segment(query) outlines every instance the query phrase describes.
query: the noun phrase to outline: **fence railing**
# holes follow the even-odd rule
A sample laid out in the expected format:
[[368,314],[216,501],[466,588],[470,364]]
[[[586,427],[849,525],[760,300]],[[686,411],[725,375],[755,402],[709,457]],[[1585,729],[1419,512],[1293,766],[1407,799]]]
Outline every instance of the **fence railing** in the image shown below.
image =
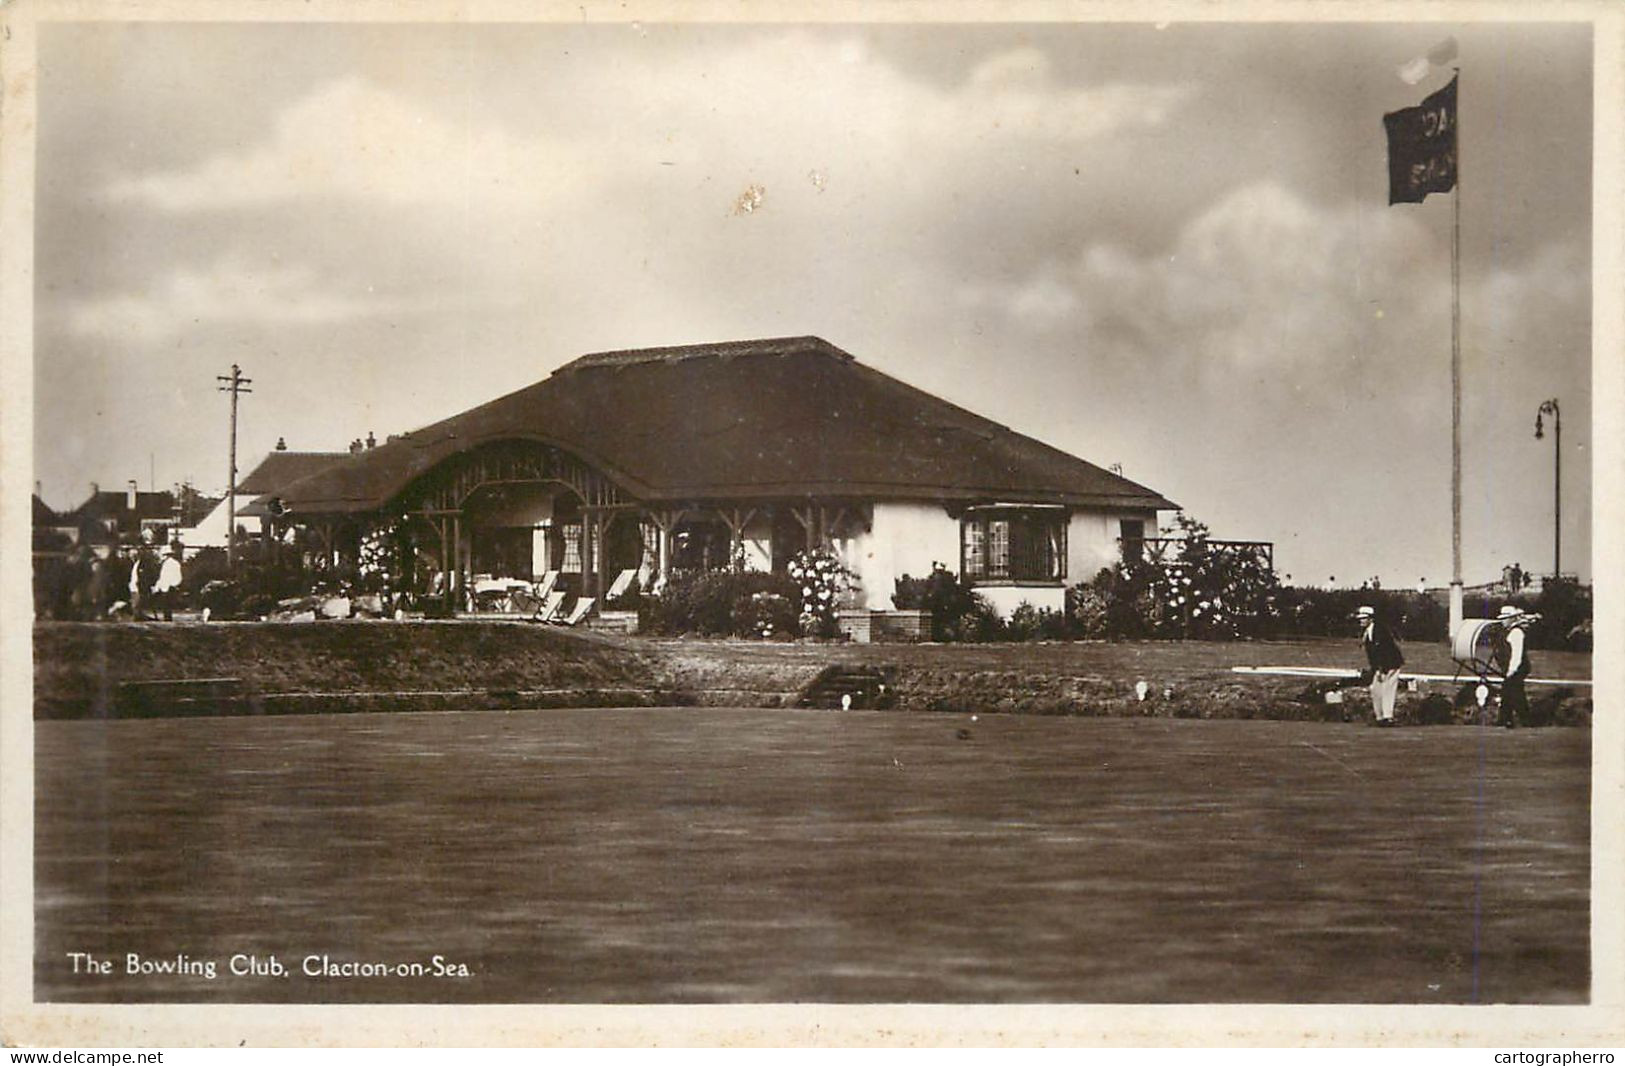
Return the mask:
[[[1161,561],[1184,546],[1185,539],[1174,537],[1146,537],[1142,538],[1119,538],[1120,550],[1125,561],[1135,561],[1147,559]],[[1209,538],[1206,543],[1215,551],[1237,554],[1249,554],[1262,558],[1269,569],[1273,570],[1273,541],[1224,540]]]

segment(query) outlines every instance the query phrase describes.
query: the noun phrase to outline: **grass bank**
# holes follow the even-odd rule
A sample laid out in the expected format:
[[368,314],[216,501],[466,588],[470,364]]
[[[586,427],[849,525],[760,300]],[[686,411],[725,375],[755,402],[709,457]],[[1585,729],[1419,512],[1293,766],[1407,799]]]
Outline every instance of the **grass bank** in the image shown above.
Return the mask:
[[[328,622],[309,624],[40,623],[35,629],[37,717],[78,717],[128,713],[284,713],[537,707],[687,705],[776,707],[787,705],[820,671],[834,664],[884,668],[893,705],[901,710],[1181,718],[1340,720],[1370,713],[1364,689],[1348,689],[1340,706],[1303,700],[1306,678],[1236,675],[1232,666],[1357,666],[1361,654],[1351,641],[1076,643],[965,645],[871,645],[623,638],[516,623],[514,622]],[[1589,688],[1531,688],[1531,697],[1561,724],[1588,724],[1592,713]],[[1590,678],[1590,656],[1577,653],[1538,653],[1537,676]],[[1405,644],[1408,670],[1449,675],[1456,669],[1442,644]],[[1401,694],[1400,715],[1414,714],[1426,692]],[[215,692],[195,683],[210,678],[236,679],[236,685]],[[1453,696],[1453,685],[1436,683],[1429,690]],[[1143,680],[1147,699],[1135,691]]]
[[260,623],[192,624],[132,623],[40,623],[34,631],[36,716],[70,718],[155,710],[161,713],[288,713],[385,709],[392,705],[413,709],[531,706],[645,705],[673,700],[652,685],[657,673],[647,656],[628,644],[582,638],[559,630],[515,623],[416,622],[408,624],[336,621],[303,625]]
[[[995,712],[1081,716],[1139,716],[1222,719],[1342,720],[1370,715],[1370,697],[1363,688],[1345,690],[1342,705],[1303,700],[1310,678],[1234,674],[1232,666],[1359,667],[1363,657],[1353,640],[1319,639],[1249,642],[1057,642],[1001,644],[798,644],[697,639],[639,641],[660,670],[661,686],[676,690],[703,688],[728,681],[763,692],[796,690],[826,665],[874,666],[890,671],[893,704],[903,710]],[[1591,689],[1531,688],[1531,702],[1542,704],[1550,719],[1563,724],[1590,724]],[[1591,659],[1584,653],[1537,652],[1537,676],[1590,679]],[[1406,643],[1407,670],[1452,676],[1457,669],[1443,644]],[[1450,683],[1434,683],[1399,697],[1400,717],[1412,717],[1429,693],[1456,694]],[[1135,688],[1144,680],[1148,695],[1142,702]]]

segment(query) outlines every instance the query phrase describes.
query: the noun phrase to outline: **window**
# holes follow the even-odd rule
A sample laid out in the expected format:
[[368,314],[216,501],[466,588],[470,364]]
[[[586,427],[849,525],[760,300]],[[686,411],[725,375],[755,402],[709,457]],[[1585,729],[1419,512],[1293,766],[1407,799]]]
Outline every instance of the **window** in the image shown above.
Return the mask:
[[560,570],[566,573],[580,573],[582,569],[582,525],[578,523],[567,523],[560,526],[562,537],[562,556]]
[[961,522],[962,574],[970,580],[1051,583],[1065,580],[1067,513],[1059,508],[978,508],[966,514]]
[[1145,520],[1120,520],[1120,542],[1123,561],[1131,563],[1142,561],[1144,554],[1145,530]]

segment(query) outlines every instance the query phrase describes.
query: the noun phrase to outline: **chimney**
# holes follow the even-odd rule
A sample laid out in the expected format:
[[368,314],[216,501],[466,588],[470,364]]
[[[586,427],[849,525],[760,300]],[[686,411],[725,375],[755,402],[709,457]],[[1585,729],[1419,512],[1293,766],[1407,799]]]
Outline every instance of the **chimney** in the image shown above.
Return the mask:
[[90,494],[93,499],[99,495],[99,484],[94,481],[90,483]]
[[127,510],[134,512],[137,508],[138,484],[135,479],[131,479],[127,482],[126,505]]
[[39,480],[34,480],[34,496],[42,498],[42,482]]
[[287,445],[284,437],[279,436],[278,440],[275,446],[275,450],[279,452],[287,451]]
[[366,439],[366,446],[367,450],[371,450],[376,447],[377,443],[374,433],[370,430]]

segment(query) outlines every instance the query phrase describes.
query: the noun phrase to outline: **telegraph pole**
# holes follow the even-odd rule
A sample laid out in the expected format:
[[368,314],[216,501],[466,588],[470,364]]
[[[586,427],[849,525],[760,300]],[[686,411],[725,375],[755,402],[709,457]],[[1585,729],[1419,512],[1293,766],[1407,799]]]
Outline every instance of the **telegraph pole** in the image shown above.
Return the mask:
[[253,392],[247,386],[253,380],[242,376],[239,366],[233,363],[230,376],[217,375],[217,391],[231,393],[230,414],[229,466],[227,486],[228,524],[227,539],[227,552],[228,572],[235,572],[235,486],[237,473],[236,454],[238,394]]

